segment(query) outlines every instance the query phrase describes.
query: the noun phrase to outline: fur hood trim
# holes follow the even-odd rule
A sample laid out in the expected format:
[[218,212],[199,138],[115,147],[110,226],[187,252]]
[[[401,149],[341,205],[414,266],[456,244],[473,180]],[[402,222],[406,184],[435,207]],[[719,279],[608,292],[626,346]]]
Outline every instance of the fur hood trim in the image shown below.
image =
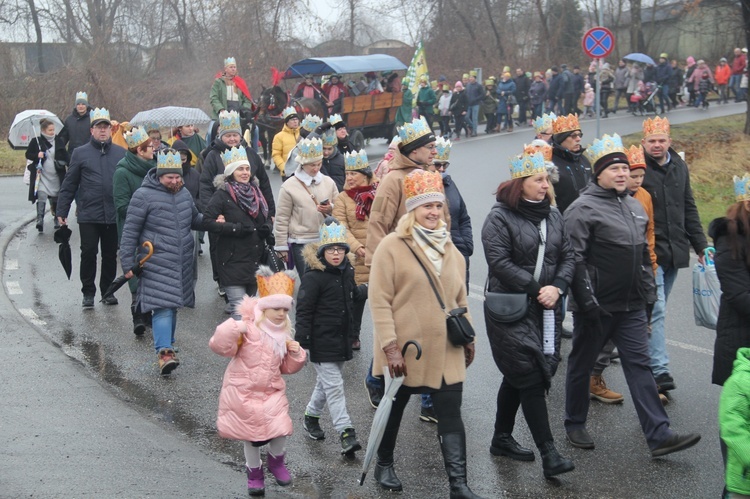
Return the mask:
[[[307,243],[303,248],[302,255],[307,266],[311,269],[322,271],[325,269],[325,265],[316,254],[320,246],[320,242]],[[350,265],[354,266],[355,256],[351,251],[347,253],[347,255]]]

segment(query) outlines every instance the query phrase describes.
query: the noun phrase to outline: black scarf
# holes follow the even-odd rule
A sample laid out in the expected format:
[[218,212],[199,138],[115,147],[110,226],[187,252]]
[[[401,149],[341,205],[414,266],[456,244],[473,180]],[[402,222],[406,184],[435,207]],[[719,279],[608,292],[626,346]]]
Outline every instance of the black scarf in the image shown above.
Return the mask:
[[551,205],[549,199],[546,198],[539,202],[531,202],[522,198],[519,202],[517,210],[521,215],[535,224],[538,224],[549,215]]

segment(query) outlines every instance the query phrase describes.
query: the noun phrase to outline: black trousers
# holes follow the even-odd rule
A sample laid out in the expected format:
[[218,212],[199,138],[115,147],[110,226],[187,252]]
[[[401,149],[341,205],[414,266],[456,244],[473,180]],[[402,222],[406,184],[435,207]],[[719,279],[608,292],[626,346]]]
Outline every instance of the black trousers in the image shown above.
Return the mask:
[[100,246],[101,248],[101,271],[99,283],[100,292],[104,293],[116,277],[117,265],[117,255],[118,241],[116,224],[79,223],[81,257],[80,278],[82,285],[81,290],[84,296],[94,296],[96,292],[95,282],[97,266],[97,257]]
[[366,300],[359,301],[355,301],[354,304],[352,314],[352,330],[350,336],[351,341],[359,340],[360,336],[362,320],[366,304]]
[[504,378],[497,395],[497,405],[495,425],[495,433],[512,433],[518,408],[521,407],[535,443],[539,448],[543,443],[554,440],[550,428],[544,388],[543,383],[520,389],[514,387]]

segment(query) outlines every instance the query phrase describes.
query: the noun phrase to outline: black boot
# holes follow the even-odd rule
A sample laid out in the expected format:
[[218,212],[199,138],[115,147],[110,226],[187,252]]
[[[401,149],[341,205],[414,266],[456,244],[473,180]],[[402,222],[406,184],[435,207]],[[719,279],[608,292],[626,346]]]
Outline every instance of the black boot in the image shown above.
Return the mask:
[[144,334],[146,329],[146,326],[143,319],[143,315],[140,311],[139,307],[131,305],[131,310],[133,321],[133,332],[136,336],[140,336]]
[[464,432],[456,432],[454,433],[447,433],[439,436],[440,443],[446,470],[450,484],[450,499],[481,499],[481,497],[473,493],[467,485],[466,460],[466,444]]
[[402,491],[403,489],[402,484],[395,472],[393,465],[393,455],[384,455],[379,452],[378,453],[374,474],[376,481],[384,488],[391,491]]
[[44,202],[37,200],[36,204],[37,212],[36,224],[36,228],[41,234],[43,231],[43,224],[46,208],[46,202]]
[[550,478],[563,473],[569,472],[575,469],[574,463],[570,460],[560,455],[554,445],[552,440],[545,442],[538,447],[542,458],[543,470],[545,478]]
[[535,459],[534,453],[530,449],[522,447],[512,436],[510,433],[496,433],[493,437],[490,449],[491,454],[497,456],[505,456],[518,461],[534,461]]

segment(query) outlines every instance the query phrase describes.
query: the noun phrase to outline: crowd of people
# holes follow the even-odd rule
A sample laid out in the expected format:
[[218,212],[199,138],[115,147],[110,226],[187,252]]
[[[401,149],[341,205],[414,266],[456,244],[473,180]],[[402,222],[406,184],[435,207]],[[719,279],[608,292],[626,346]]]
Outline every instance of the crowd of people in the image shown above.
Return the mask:
[[[474,337],[457,337],[445,316],[454,316],[470,326],[474,321],[468,311],[469,258],[473,253],[472,223],[458,187],[448,174],[451,146],[448,112],[468,135],[477,134],[480,108],[488,120],[488,131],[514,127],[513,107],[524,105],[520,123],[530,116],[537,138],[509,162],[511,179],[499,185],[480,233],[488,268],[484,320],[494,360],[502,377],[489,453],[520,461],[535,461],[535,453],[513,439],[517,409],[522,408],[548,479],[574,470],[575,464],[556,450],[545,400],[561,359],[562,319],[565,306],[573,315],[572,347],[565,375],[565,427],[568,443],[583,450],[596,448],[586,425],[590,400],[619,404],[625,397],[607,388],[602,375],[617,347],[635,409],[653,458],[684,450],[700,441],[700,434],[674,432],[665,408],[675,387],[666,347],[666,305],[679,269],[689,266],[691,246],[703,264],[709,255],[684,159],[671,147],[669,120],[660,117],[644,120],[641,145],[626,149],[618,135],[603,135],[586,148],[576,110],[581,92],[561,75],[579,75],[562,64],[548,83],[540,73],[531,81],[521,68],[481,87],[472,73],[438,96],[425,79],[416,97],[418,117],[405,116],[385,158],[372,170],[366,151],[353,151],[341,115],[300,117],[292,106],[283,111],[284,129],[273,146],[275,163],[284,180],[275,196],[262,161],[241,133],[242,89],[223,73],[210,94],[217,121],[213,141],[202,143],[192,125],[182,126],[163,142],[158,127],[131,127],[113,121],[106,109],[90,107],[85,93],[77,93],[74,111],[59,135],[51,123],[42,123],[40,137],[27,152],[43,182],[29,199],[38,204],[37,229],[41,232],[48,199],[58,226],[67,224],[74,200],[81,242],[80,271],[84,310],[95,307],[97,256],[101,250],[99,292],[103,295],[115,277],[118,259],[130,285],[134,335],[142,336],[150,326],[160,375],[168,375],[179,366],[175,338],[178,309],[194,306],[197,260],[204,232],[208,232],[213,276],[230,318],[218,326],[208,346],[217,354],[231,358],[222,384],[217,423],[220,436],[244,442],[249,495],[264,495],[266,486],[260,448],[267,445],[267,468],[281,487],[293,483],[286,461],[286,439],[294,429],[282,375],[296,373],[312,362],[317,382],[303,414],[293,416],[313,441],[326,438],[319,422],[327,405],[343,454],[351,455],[362,449],[344,395],[343,366],[360,349],[363,315],[368,300],[373,324],[373,360],[364,381],[373,408],[382,402],[384,378],[402,377],[377,453],[374,478],[385,490],[404,490],[393,463],[401,419],[411,395],[420,394],[420,420],[435,423],[452,498],[478,498],[468,487],[466,433],[461,414],[462,394],[475,353]],[[720,411],[728,493],[749,495],[742,471],[747,468],[748,409],[741,379],[747,372],[750,342],[747,313],[750,296],[750,175],[735,178],[736,203],[710,227],[722,290],[713,383],[727,384]],[[634,87],[628,77],[617,85],[614,105]],[[147,241],[157,249],[142,269],[138,264]],[[630,73],[639,68],[620,61],[618,69]],[[441,137],[432,132],[436,116],[440,117]],[[118,305],[116,296],[103,296],[104,305]],[[407,347],[417,341],[422,355]]]

